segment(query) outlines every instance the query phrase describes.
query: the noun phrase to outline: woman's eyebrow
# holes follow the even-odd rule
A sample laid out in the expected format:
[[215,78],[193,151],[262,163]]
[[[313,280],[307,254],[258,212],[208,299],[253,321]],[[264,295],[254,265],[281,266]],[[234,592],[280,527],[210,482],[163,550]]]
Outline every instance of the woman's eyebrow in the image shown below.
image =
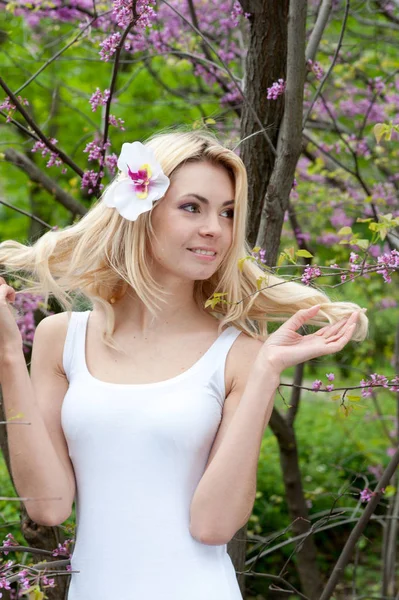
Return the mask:
[[[181,196],[182,197],[180,198],[189,196],[194,197],[205,204],[209,205],[209,200],[206,198],[198,194],[194,193],[188,193]],[[230,200],[223,203],[222,206],[226,206],[232,204],[234,204],[234,199],[232,200]]]

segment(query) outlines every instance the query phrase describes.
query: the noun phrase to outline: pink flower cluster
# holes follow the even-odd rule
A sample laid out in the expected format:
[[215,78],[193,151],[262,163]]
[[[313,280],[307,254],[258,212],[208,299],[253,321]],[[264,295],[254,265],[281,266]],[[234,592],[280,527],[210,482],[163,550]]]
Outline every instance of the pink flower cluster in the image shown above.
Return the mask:
[[281,78],[277,80],[279,81],[273,83],[271,87],[267,88],[267,99],[270,99],[275,100],[281,95],[284,93],[286,84],[282,78]]
[[[99,176],[102,178],[105,172],[101,171],[97,174],[94,170],[86,170],[83,175],[81,182],[81,188],[88,188],[88,193],[91,194],[97,185],[97,181]],[[99,187],[100,191],[104,188],[104,185],[101,183]]]
[[239,25],[239,19],[242,14],[245,18],[249,18],[251,15],[251,13],[244,12],[241,5],[240,4],[237,0],[235,0],[231,13],[232,21],[232,25],[236,27]]
[[105,164],[109,169],[113,176],[114,175],[117,167],[118,156],[114,153],[105,157]]
[[266,263],[265,254],[266,256],[266,249],[261,249],[257,252],[251,252],[252,257],[253,256],[262,263]]
[[[8,111],[7,114],[6,123],[10,122],[14,111],[15,111],[16,107],[14,104],[12,104],[9,97],[6,97],[0,105],[0,110],[4,110]],[[17,97],[21,104],[29,106],[29,103],[27,99],[20,96]]]
[[372,388],[376,386],[380,387],[389,388],[390,391],[394,392],[399,391],[399,376],[395,376],[390,382],[386,376],[375,373],[370,376],[370,379],[366,380],[362,379],[360,382],[360,386],[364,388],[361,393],[362,397],[370,397],[372,394]]
[[[20,545],[18,542],[11,533],[8,533],[2,543],[2,546],[10,547],[13,546],[18,546]],[[9,552],[4,550],[2,552],[6,555],[8,555]]]
[[310,60],[309,58],[308,63],[308,64],[310,71],[312,71],[318,80],[322,79],[324,75],[324,71],[319,62]]
[[[20,581],[18,582],[23,590],[28,590],[34,584],[38,584],[40,579],[41,584],[47,587],[55,587],[55,582],[54,578],[49,578],[45,575],[34,575],[32,581],[28,580],[29,573],[28,569],[24,569],[16,574]],[[5,564],[1,563],[0,588],[10,591],[10,598],[15,600],[17,597],[16,593],[12,589],[7,577],[13,574],[11,570],[15,561],[7,561]],[[8,547],[19,546],[19,544],[12,535],[11,533],[8,533],[2,545]],[[2,552],[7,555],[9,551],[3,550]],[[25,594],[19,593],[18,598]],[[0,599],[3,595],[0,591]]]
[[111,142],[107,141],[104,145],[102,142],[91,141],[93,142],[88,143],[82,152],[89,153],[88,160],[90,161],[97,160],[101,166],[103,163],[102,151],[107,148],[111,146]]
[[36,328],[34,315],[35,311],[40,310],[45,313],[46,316],[53,313],[43,308],[43,297],[26,292],[16,294],[14,305],[18,312],[21,316],[17,320],[17,324],[20,331],[23,342],[23,350],[25,354],[29,353],[31,349]]
[[311,280],[320,276],[321,276],[321,272],[320,268],[316,265],[315,266],[307,265],[304,270],[302,275],[301,280],[305,285],[309,285]]
[[119,32],[115,32],[108,37],[100,43],[101,49],[99,53],[102,60],[107,62],[116,51],[118,45],[121,39],[121,35]]
[[110,90],[106,89],[103,92],[97,87],[95,92],[92,95],[89,101],[90,104],[92,108],[92,111],[95,112],[99,105],[100,106],[104,106],[108,100],[110,95]]
[[[376,496],[376,492],[371,491],[369,488],[365,488],[360,494],[360,500],[363,502],[368,502],[375,494]],[[381,488],[380,493],[385,493],[385,488]]]
[[379,76],[372,79],[371,78],[367,81],[371,91],[380,95],[384,94],[386,90],[386,86],[381,76]]
[[[50,153],[50,157],[46,165],[47,169],[53,166],[60,166],[63,164],[59,156],[48,148],[45,143],[41,141],[37,141],[34,145],[30,151],[34,153],[40,151],[42,156],[45,157]],[[50,138],[50,142],[55,145],[59,141],[54,138]],[[66,166],[61,171],[63,174],[67,172]]]
[[113,126],[118,127],[121,129],[119,130],[125,131],[125,127],[123,126],[125,122],[123,119],[115,117],[114,115],[110,114],[109,117],[109,124]]
[[[320,390],[322,385],[323,385],[321,380],[315,380],[312,385],[312,390],[316,392]],[[334,381],[335,377],[334,373],[329,373],[325,375],[329,381]],[[327,384],[325,390],[331,392],[334,388],[334,384]]]
[[70,547],[69,549],[70,544],[75,540],[72,539],[66,539],[63,544],[58,543],[58,544],[57,548],[52,551],[52,556],[59,556],[61,555],[69,557],[71,556]]
[[385,282],[390,284],[392,280],[389,274],[394,271],[399,269],[399,252],[395,249],[389,253],[385,253],[377,258],[378,264],[382,267],[376,273],[382,274]]

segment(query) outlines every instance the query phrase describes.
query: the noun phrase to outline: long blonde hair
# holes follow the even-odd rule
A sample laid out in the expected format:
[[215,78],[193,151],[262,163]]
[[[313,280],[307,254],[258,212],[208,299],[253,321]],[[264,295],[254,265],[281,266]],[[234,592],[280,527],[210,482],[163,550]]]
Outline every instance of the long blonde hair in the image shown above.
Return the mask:
[[[152,210],[141,214],[134,222],[124,219],[115,209],[107,207],[99,198],[79,221],[61,230],[48,231],[32,244],[24,244],[11,240],[0,243],[0,263],[5,269],[1,273],[11,273],[28,286],[16,293],[30,292],[43,295],[46,305],[51,294],[67,312],[74,306],[73,293],[80,294],[93,303],[97,302],[105,310],[106,326],[101,338],[108,346],[119,349],[113,338],[115,319],[111,298],[121,297],[130,287],[155,316],[162,303],[167,303],[167,296],[150,273],[148,243],[153,233],[151,222]],[[219,332],[229,323],[251,336],[264,340],[267,336],[267,322],[283,322],[300,309],[321,303],[320,311],[308,324],[322,326],[350,315],[359,306],[352,302],[332,302],[323,292],[303,284],[284,280],[268,272],[268,286],[257,292],[257,279],[265,274],[264,269],[248,259],[242,262],[242,271],[238,267],[238,262],[253,252],[246,241],[247,199],[247,176],[244,164],[237,154],[223,145],[214,134],[206,130],[176,131],[155,134],[143,143],[153,151],[165,174],[170,178],[184,163],[196,161],[206,161],[225,168],[234,181],[235,193],[235,214],[233,224],[233,243],[219,268],[208,280],[196,281],[194,285],[194,295],[197,305],[203,309],[206,301],[215,293],[224,293],[223,302],[205,309],[220,321]],[[368,318],[361,312],[352,340],[359,341],[365,340],[368,330]],[[27,279],[22,273],[31,275]]]

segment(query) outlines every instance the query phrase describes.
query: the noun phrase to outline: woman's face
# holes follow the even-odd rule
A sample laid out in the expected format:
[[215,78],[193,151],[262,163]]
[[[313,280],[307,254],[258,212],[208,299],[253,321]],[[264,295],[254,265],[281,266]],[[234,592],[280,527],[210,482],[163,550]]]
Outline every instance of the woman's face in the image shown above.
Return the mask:
[[[171,177],[171,183],[165,196],[153,209],[151,219],[156,238],[152,244],[152,254],[156,268],[190,280],[205,280],[216,272],[232,243],[234,208],[234,186],[227,171],[222,166],[215,166],[207,162],[183,164]],[[194,253],[193,249],[200,248],[216,252],[216,256],[208,256]]]

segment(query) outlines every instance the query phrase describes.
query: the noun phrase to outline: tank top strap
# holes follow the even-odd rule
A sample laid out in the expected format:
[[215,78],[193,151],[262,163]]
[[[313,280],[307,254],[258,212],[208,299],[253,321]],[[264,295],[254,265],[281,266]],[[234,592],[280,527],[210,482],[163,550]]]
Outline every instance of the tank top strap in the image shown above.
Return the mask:
[[210,386],[216,394],[220,405],[222,407],[226,396],[225,379],[225,368],[227,357],[232,346],[235,341],[242,332],[242,331],[233,326],[229,326],[221,333],[212,346],[203,357],[202,367],[200,370],[204,379],[208,380]]
[[83,370],[85,358],[85,350],[86,328],[88,320],[91,310],[81,312],[77,311],[72,311],[70,314],[66,337],[64,345],[63,358],[63,365],[65,373],[69,382],[79,370]]

